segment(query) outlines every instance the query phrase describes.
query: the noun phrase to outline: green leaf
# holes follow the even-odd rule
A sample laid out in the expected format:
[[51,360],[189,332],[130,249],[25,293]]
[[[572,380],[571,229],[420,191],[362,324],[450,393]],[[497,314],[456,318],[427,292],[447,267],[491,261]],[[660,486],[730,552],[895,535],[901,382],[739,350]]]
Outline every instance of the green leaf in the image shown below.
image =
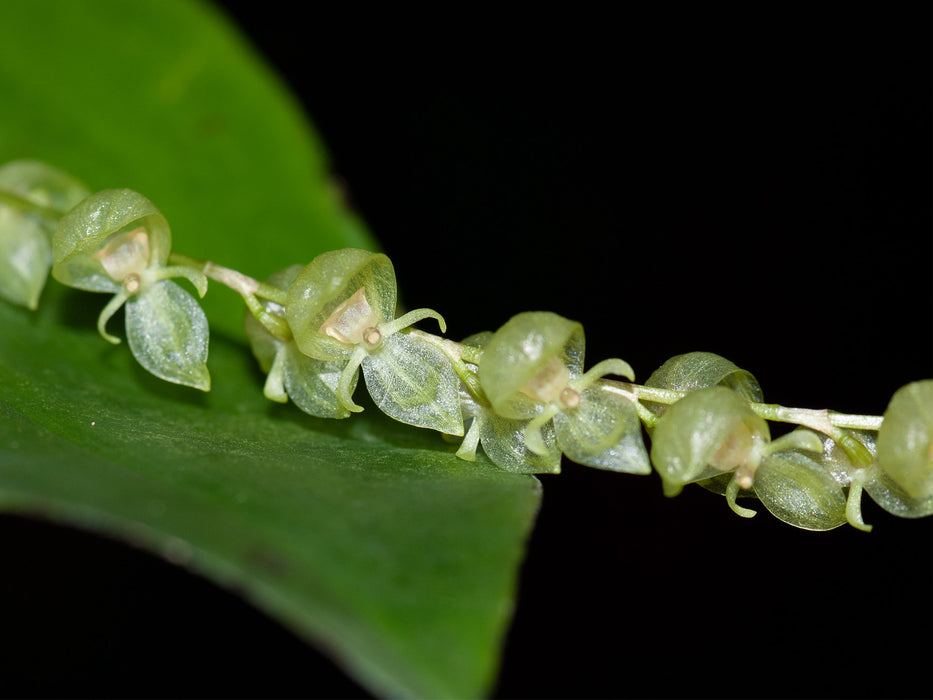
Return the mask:
[[[127,348],[102,342],[93,325],[105,299],[49,283],[36,313],[0,303],[0,508],[76,524],[147,548],[237,591],[306,638],[318,643],[374,693],[396,696],[479,696],[490,689],[512,604],[517,566],[539,502],[538,483],[531,477],[502,472],[484,459],[464,463],[436,434],[393,423],[374,409],[343,422],[316,419],[262,397],[262,380],[242,329],[242,300],[215,284],[202,302],[211,324],[209,368],[214,381],[208,395],[159,381],[140,369]],[[342,208],[328,179],[323,151],[290,97],[222,17],[203,3],[105,0],[89,4],[59,1],[0,4],[0,89],[6,108],[0,114],[0,161],[29,157],[52,163],[97,189],[126,187],[145,194],[170,222],[174,247],[181,253],[215,261],[260,279],[292,262],[306,262],[325,250],[344,247],[375,248],[362,225]]]

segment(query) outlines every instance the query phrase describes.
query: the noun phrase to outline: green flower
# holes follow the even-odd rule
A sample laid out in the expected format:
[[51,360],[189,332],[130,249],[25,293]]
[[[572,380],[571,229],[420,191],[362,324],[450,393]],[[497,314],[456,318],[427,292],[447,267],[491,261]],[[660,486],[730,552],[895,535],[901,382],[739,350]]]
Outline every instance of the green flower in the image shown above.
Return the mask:
[[166,265],[172,244],[168,222],[149,200],[131,189],[101,191],[87,198],[61,219],[53,238],[53,277],[66,285],[83,290],[115,294],[99,315],[98,330],[103,337],[114,344],[120,340],[106,331],[106,323],[121,306],[126,305],[125,321],[127,337],[133,355],[145,369],[164,380],[208,391],[210,387],[210,377],[206,366],[209,333],[207,319],[195,299],[170,279],[176,277],[188,278],[203,298],[208,283],[203,273],[193,268]]
[[401,422],[454,435],[464,435],[459,396],[459,379],[446,355],[434,344],[404,329],[429,316],[438,320],[443,332],[447,325],[438,313],[429,309],[418,309],[395,319],[397,295],[394,269],[387,256],[357,249],[343,249],[319,255],[298,274],[288,289],[285,314],[296,344],[303,354],[317,360],[342,363],[343,367],[337,386],[337,398],[344,409],[355,412],[363,410],[351,398],[361,366],[369,395],[383,412]]

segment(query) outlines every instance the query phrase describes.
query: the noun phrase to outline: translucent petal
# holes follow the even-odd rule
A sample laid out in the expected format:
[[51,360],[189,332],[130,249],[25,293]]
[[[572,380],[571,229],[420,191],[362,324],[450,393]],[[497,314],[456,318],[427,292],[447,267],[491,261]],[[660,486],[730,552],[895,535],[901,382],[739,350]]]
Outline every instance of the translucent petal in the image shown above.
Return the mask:
[[550,393],[559,393],[562,384],[581,375],[584,361],[584,332],[580,324],[549,312],[526,312],[515,316],[494,333],[484,351],[479,370],[480,382],[495,411],[504,417],[516,419],[529,418],[538,412]]
[[36,215],[18,211],[0,203],[0,297],[18,305],[33,309],[37,308],[40,295],[47,279],[51,263],[50,231],[46,222]]
[[843,489],[826,469],[808,455],[794,451],[776,453],[766,458],[757,470],[753,487],[757,496],[773,515],[786,523],[808,530],[829,530],[846,523],[846,497]]
[[365,301],[378,324],[394,318],[397,300],[396,279],[391,261],[385,255],[349,248],[320,254],[298,274],[288,289],[287,318],[299,348],[307,355],[322,360],[335,360],[348,357],[352,347],[327,332],[324,327],[329,321],[338,327],[338,320],[333,317],[342,307],[353,320],[364,317],[359,303],[344,306],[360,293],[355,302]]
[[760,456],[759,447],[770,439],[767,423],[752,411],[745,400],[735,392],[724,387],[713,386],[692,392],[672,405],[659,419],[652,434],[651,461],[661,477],[668,495],[675,495],[684,484],[714,476],[719,472],[728,471],[744,464],[754,468]]
[[[763,396],[759,383],[752,374],[738,367],[729,360],[713,353],[705,352],[692,352],[671,357],[646,380],[645,385],[650,387],[690,392],[703,388],[719,385],[732,389],[751,402],[763,402]],[[667,406],[645,401],[645,405],[655,413],[660,414],[666,410]]]
[[[293,344],[289,343],[286,348],[285,375],[285,385],[288,395],[299,408],[310,415],[325,418],[347,418],[351,413],[341,405],[337,397],[338,382],[345,363],[339,362],[325,362],[313,359],[305,355]],[[350,395],[355,390],[359,374],[355,372],[349,390]]]
[[129,345],[138,362],[151,373],[167,381],[208,391],[210,387],[210,379],[206,365],[209,333],[207,318],[195,299],[174,282],[164,280],[154,284],[126,303],[126,331]]
[[525,443],[525,431],[528,421],[507,419],[488,411],[482,418],[480,440],[484,451],[491,460],[503,470],[520,473],[551,473],[555,474],[560,472],[561,454],[553,422],[548,422],[542,427],[540,432],[547,450],[545,454],[536,454],[529,449]]
[[575,408],[563,410],[555,416],[554,421],[558,442],[563,453],[574,462],[592,467],[636,474],[648,474],[651,470],[642,435],[641,424],[634,404],[624,397],[601,389],[598,382],[580,394],[580,402]]
[[933,379],[909,383],[897,391],[892,398],[884,414],[884,419],[878,434],[877,455],[880,468],[912,499],[925,499],[933,495]]
[[99,191],[84,200],[61,219],[53,237],[52,247],[54,262],[51,275],[64,284],[89,291],[116,292],[123,280],[116,280],[109,274],[97,253],[108,246],[113,246],[115,254],[120,251],[119,238],[128,236],[142,228],[147,238],[148,266],[164,265],[171,248],[171,236],[168,223],[156,207],[142,195],[129,189]]
[[385,338],[380,347],[363,359],[362,366],[367,388],[376,405],[389,416],[403,423],[437,430],[443,433],[462,436],[464,432],[461,415],[459,390],[460,380],[444,353],[432,343],[406,333],[399,332]]

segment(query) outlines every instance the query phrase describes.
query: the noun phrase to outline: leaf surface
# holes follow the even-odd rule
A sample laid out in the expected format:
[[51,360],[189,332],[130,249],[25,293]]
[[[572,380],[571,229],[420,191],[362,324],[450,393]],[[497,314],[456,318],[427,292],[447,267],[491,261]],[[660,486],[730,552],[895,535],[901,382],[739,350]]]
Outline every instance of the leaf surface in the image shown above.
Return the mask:
[[[464,463],[436,434],[393,423],[373,407],[345,422],[315,419],[262,398],[262,379],[242,331],[242,304],[235,294],[214,283],[202,303],[210,322],[210,394],[160,382],[136,365],[126,345],[111,346],[96,335],[95,320],[107,297],[64,288],[50,281],[35,312],[0,303],[0,506],[11,512],[37,514],[98,531],[153,551],[237,591],[331,653],[374,693],[397,696],[478,696],[489,690],[495,674],[498,652],[511,612],[517,567],[539,503],[539,484],[531,477],[500,472],[485,459]],[[174,249],[263,278],[290,263],[306,264],[315,254],[338,247],[376,247],[359,220],[344,209],[329,178],[323,149],[289,95],[222,16],[201,2],[56,1],[0,4],[0,162],[28,156],[53,163],[95,188],[129,187],[147,195],[171,222]]]

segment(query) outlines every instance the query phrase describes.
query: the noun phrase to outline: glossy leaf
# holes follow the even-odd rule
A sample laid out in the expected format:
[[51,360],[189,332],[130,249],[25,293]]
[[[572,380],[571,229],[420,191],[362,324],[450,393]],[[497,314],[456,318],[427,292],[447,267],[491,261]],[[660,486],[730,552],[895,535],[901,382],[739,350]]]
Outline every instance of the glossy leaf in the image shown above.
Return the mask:
[[[394,423],[373,409],[348,421],[318,420],[266,400],[242,327],[242,300],[216,284],[202,302],[213,333],[208,364],[214,379],[209,394],[159,381],[139,369],[129,351],[103,343],[93,328],[101,298],[50,283],[36,313],[0,304],[0,507],[98,531],[149,549],[241,594],[304,638],[326,647],[330,656],[374,693],[396,697],[475,697],[489,692],[511,607],[518,563],[540,499],[536,480],[503,472],[482,457],[472,464],[459,460],[437,435]],[[39,3],[0,3],[0,93],[11,108],[0,111],[0,162],[31,156],[54,164],[95,187],[129,187],[151,199],[171,223],[174,248],[263,279],[286,263],[337,248],[375,246],[360,223],[342,207],[328,178],[326,158],[293,100],[215,10],[199,2],[50,1]]]

